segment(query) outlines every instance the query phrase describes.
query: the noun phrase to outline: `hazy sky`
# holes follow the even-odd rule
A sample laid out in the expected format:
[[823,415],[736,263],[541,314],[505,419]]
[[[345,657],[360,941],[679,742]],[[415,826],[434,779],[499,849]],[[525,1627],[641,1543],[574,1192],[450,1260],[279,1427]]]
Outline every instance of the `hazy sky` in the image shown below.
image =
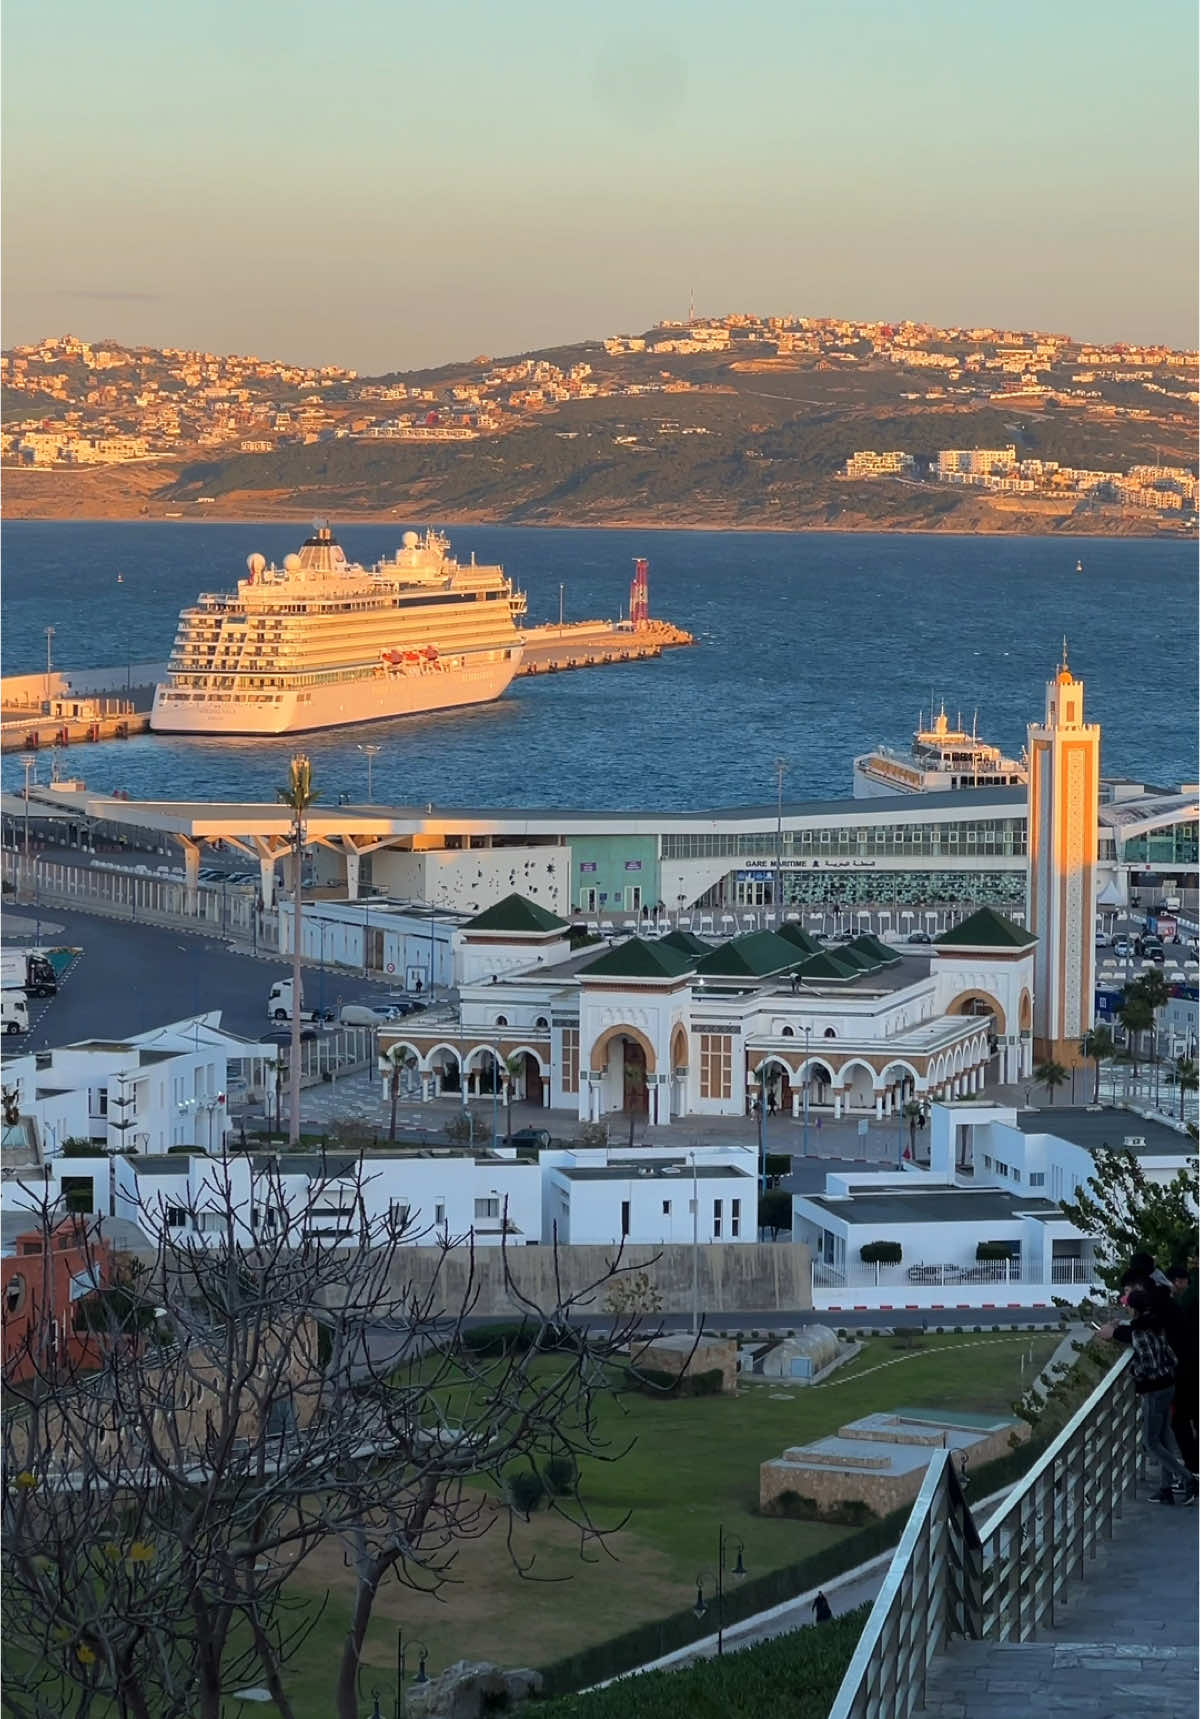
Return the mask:
[[696,308],[915,318],[1196,343],[1195,5],[1182,0],[763,0],[743,8],[708,0],[220,0],[6,0],[4,11],[4,345],[59,332],[346,364],[370,372],[637,329]]

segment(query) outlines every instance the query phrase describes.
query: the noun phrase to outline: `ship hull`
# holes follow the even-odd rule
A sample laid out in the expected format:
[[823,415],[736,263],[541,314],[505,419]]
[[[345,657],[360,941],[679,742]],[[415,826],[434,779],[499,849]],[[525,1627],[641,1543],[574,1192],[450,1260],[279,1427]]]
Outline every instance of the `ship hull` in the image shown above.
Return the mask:
[[192,689],[189,699],[181,700],[170,685],[156,687],[150,730],[162,733],[242,736],[291,734],[355,725],[491,702],[507,689],[520,663],[522,649],[519,644],[497,652],[480,653],[481,660],[454,669],[430,668],[418,672],[371,676],[360,680],[286,691],[276,699],[255,704],[242,697],[205,697]]

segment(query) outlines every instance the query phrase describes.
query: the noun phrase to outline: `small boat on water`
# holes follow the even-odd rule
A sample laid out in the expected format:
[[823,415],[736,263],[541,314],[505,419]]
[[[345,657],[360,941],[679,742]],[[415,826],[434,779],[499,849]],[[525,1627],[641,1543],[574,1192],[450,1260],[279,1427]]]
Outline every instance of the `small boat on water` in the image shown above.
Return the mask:
[[1080,575],[1083,571],[1083,564],[1081,559],[1077,560],[1075,572]]

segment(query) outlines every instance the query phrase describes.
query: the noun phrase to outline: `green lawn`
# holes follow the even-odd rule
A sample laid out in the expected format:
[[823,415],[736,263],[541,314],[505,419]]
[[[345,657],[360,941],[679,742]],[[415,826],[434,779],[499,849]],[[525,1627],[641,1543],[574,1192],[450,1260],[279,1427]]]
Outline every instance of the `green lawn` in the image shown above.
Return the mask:
[[[583,1462],[580,1487],[596,1525],[618,1529],[602,1544],[588,1544],[581,1562],[579,1532],[561,1518],[541,1512],[514,1534],[514,1552],[534,1564],[525,1580],[515,1572],[504,1543],[506,1519],[501,1513],[485,1538],[462,1548],[457,1583],[435,1601],[391,1583],[381,1590],[365,1656],[363,1712],[370,1713],[370,1689],[379,1686],[385,1713],[393,1690],[396,1628],[429,1647],[431,1669],[468,1656],[536,1666],[691,1604],[697,1574],[715,1564],[719,1527],[743,1541],[746,1570],[753,1575],[802,1559],[853,1532],[844,1527],[758,1516],[758,1464],[868,1413],[901,1405],[1005,1413],[1056,1348],[1055,1333],[928,1337],[906,1350],[890,1339],[870,1340],[861,1356],[817,1388],[771,1382],[743,1386],[736,1398],[653,1398],[633,1393],[605,1400],[599,1418],[601,1433],[617,1460]],[[299,1719],[325,1719],[330,1658],[339,1651],[346,1616],[340,1551],[306,1565],[296,1586],[330,1595],[324,1616],[296,1663]]]

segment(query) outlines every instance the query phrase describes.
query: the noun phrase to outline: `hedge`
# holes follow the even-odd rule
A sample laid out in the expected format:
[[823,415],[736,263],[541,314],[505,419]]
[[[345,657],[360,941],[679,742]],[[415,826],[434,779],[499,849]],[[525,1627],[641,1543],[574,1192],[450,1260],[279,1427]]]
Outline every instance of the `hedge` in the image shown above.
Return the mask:
[[[865,1606],[824,1624],[804,1627],[768,1641],[675,1670],[651,1671],[610,1686],[536,1703],[529,1710],[542,1719],[678,1719],[683,1715],[720,1715],[722,1719],[760,1719],[769,1712],[773,1719],[826,1719],[858,1642],[870,1610]],[[701,1629],[711,1635],[715,1625],[711,1610]]]
[[[900,1538],[912,1508],[907,1506],[851,1534],[827,1549],[806,1559],[745,1579],[724,1594],[726,1627],[830,1582],[834,1577],[895,1547]],[[624,1674],[714,1633],[715,1625],[712,1609],[700,1620],[690,1608],[652,1621],[541,1667],[546,1696],[567,1694]]]
[[902,1259],[902,1246],[899,1242],[888,1240],[878,1240],[863,1245],[859,1251],[860,1262],[868,1264],[899,1264]]

